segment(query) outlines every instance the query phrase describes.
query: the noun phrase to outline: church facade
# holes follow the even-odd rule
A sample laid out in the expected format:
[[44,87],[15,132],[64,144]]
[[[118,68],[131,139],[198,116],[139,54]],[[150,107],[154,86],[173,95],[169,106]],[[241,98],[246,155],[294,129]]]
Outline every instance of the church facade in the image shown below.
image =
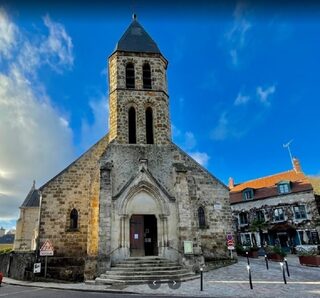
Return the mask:
[[[55,252],[54,258],[65,260],[82,260],[80,272],[86,280],[97,277],[111,266],[130,257],[159,256],[188,267],[203,263],[209,259],[225,258],[229,255],[226,244],[226,234],[232,232],[232,220],[229,199],[229,191],[226,186],[172,142],[168,92],[166,74],[168,63],[156,44],[135,18],[134,18],[131,24],[117,44],[116,49],[108,59],[109,75],[109,133],[63,171],[39,188],[39,229],[38,248],[48,239],[53,244]],[[186,243],[190,250],[186,253]]]

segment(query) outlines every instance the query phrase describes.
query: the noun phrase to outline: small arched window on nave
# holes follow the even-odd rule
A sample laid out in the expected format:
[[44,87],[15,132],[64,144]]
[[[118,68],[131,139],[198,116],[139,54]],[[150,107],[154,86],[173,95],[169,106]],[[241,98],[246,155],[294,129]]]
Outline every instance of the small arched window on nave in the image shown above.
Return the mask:
[[130,62],[126,64],[126,88],[133,89],[135,88],[135,75],[134,64]]
[[75,208],[71,210],[70,215],[70,228],[71,230],[75,230],[78,229],[78,212]]
[[199,207],[198,210],[198,214],[199,228],[205,228],[206,226],[205,212],[203,207]]
[[136,112],[134,107],[130,107],[128,113],[128,130],[129,144],[136,144]]
[[151,89],[151,72],[150,65],[148,63],[144,63],[143,66],[143,88],[146,89]]

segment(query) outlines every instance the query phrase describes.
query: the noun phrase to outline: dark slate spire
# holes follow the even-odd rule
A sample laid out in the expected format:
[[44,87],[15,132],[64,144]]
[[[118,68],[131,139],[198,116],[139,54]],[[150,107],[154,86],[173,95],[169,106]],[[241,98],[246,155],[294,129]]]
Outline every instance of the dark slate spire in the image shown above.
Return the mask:
[[21,207],[39,207],[40,203],[40,192],[35,187],[35,181],[33,181],[33,183],[32,187],[24,201]]
[[133,20],[128,28],[119,41],[116,46],[116,51],[133,52],[156,53],[161,53],[157,45],[148,34],[144,29],[138,22],[135,14],[133,14]]

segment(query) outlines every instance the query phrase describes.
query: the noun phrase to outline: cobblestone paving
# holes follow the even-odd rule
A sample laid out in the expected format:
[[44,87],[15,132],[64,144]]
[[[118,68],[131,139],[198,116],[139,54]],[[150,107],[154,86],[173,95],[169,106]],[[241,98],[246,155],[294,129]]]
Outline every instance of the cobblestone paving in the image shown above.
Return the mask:
[[200,293],[200,280],[194,280],[182,283],[180,288],[176,290],[170,289],[167,284],[162,284],[160,288],[156,290],[150,289],[148,285],[136,285],[128,286],[125,290],[148,294],[177,295],[190,296],[194,297],[198,296],[215,297],[301,297],[320,297],[320,268],[300,266],[297,256],[288,256],[290,278],[286,274],[287,284],[284,284],[281,268],[279,262],[269,262],[269,270],[266,269],[264,258],[254,259],[250,259],[250,263],[252,274],[253,290],[250,289],[248,278],[247,263],[246,259],[239,257],[239,262],[233,265],[204,273],[204,291]]

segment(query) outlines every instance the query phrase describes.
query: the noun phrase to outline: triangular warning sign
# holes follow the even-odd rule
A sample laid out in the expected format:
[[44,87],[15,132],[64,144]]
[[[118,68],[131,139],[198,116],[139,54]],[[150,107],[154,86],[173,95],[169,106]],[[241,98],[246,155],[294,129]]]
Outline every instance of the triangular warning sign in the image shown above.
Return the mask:
[[52,256],[54,251],[54,249],[52,243],[48,240],[46,240],[40,249],[40,256]]

